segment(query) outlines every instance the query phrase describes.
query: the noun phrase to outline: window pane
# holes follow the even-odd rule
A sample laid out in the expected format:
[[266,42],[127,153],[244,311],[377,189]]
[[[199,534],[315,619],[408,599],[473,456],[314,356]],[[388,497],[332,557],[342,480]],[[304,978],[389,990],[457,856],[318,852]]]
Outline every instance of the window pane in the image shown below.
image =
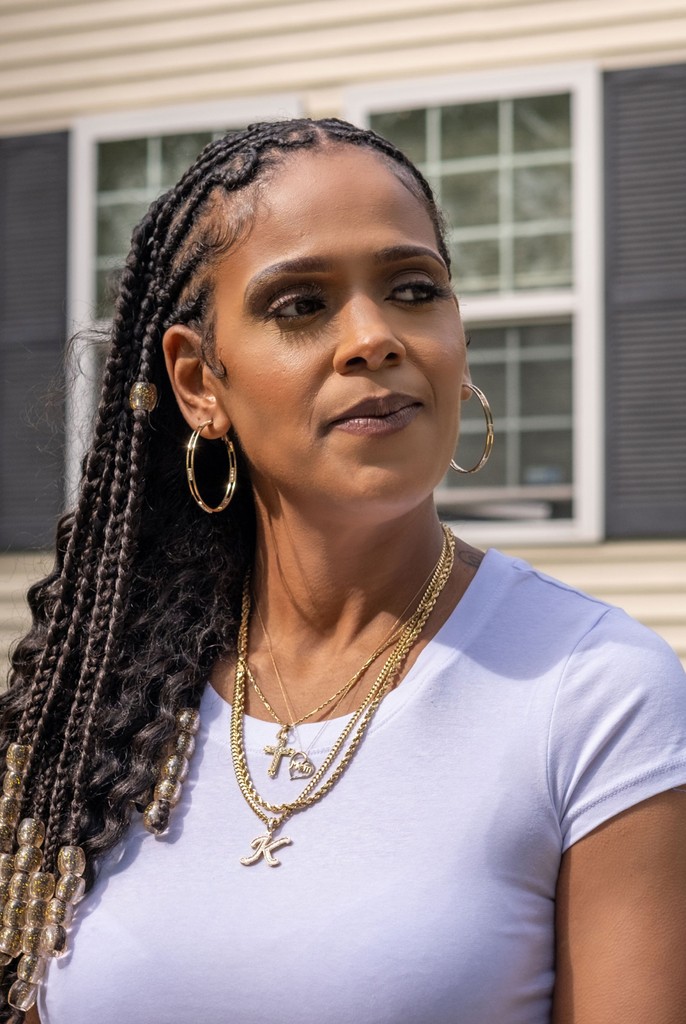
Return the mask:
[[123,141],[100,143],[98,147],[98,192],[145,187],[147,179],[147,140],[143,138]]
[[571,215],[571,169],[568,163],[559,165],[526,167],[515,169],[513,176],[514,208],[514,221],[524,221],[554,219],[568,219]]
[[426,162],[425,109],[377,114],[372,115],[370,119],[370,125],[372,129],[395,144],[415,163],[422,163]]
[[572,411],[572,368],[570,360],[550,360],[542,361],[522,362],[520,370],[521,390],[521,405],[523,413],[527,416],[550,415],[570,415]]
[[[505,377],[505,367],[503,363],[475,363],[472,368],[472,376],[474,384],[486,395],[495,418],[504,416],[506,412]],[[462,416],[464,424],[479,431],[484,426],[484,419],[480,404],[476,396],[472,395],[467,401],[462,403]]]
[[561,95],[530,97],[515,100],[513,104],[514,114],[514,152],[527,152],[571,148],[570,99],[568,94]]
[[461,294],[492,291],[498,289],[500,268],[500,255],[499,246],[496,241],[480,241],[476,242],[454,243],[451,247],[451,255],[457,292]]
[[213,136],[211,132],[204,132],[191,134],[167,136],[161,138],[161,179],[162,187],[166,189],[172,187],[195,160],[203,148],[211,141]]
[[447,107],[441,109],[441,156],[443,160],[494,155],[498,154],[498,102],[490,102]]
[[571,236],[567,234],[552,234],[514,239],[515,287],[521,289],[565,286],[571,284],[572,270]]
[[571,324],[567,323],[524,324],[519,329],[520,343],[523,348],[529,348],[545,346],[556,346],[571,353]]
[[504,352],[506,339],[505,334],[505,329],[501,328],[476,328],[467,332],[470,339],[470,356],[478,357],[478,353],[482,351],[488,351],[500,349]]
[[549,431],[523,432],[521,436],[521,483],[527,485],[558,484],[571,482],[572,476],[572,447],[571,430],[547,430]]
[[132,231],[147,209],[147,203],[125,203],[120,203],[104,205],[98,209],[97,222],[97,254],[101,256],[105,255],[109,256],[126,255],[129,249]]
[[[461,475],[450,469],[444,480],[444,486],[458,489],[504,487],[507,483],[507,458],[508,446],[505,431],[497,432],[493,448],[488,462],[478,473],[471,475]],[[474,432],[462,431],[454,457],[456,463],[464,468],[469,468],[478,462],[483,452],[485,437],[484,420],[481,416],[482,430]]]
[[452,225],[458,229],[479,225],[492,225],[498,223],[498,172],[482,172],[445,175],[442,179],[442,205]]

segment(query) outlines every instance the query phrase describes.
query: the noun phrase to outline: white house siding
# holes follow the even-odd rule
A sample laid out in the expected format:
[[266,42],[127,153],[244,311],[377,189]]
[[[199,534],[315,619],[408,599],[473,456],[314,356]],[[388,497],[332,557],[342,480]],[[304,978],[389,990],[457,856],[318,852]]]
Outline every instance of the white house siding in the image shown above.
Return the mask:
[[570,0],[527,2],[508,0],[317,0],[298,3],[261,0],[85,0],[67,4],[53,0],[0,0],[0,135],[68,128],[75,117],[145,107],[297,91],[307,112],[315,116],[340,112],[342,88],[352,84],[405,77],[592,59],[602,68],[686,60],[686,3],[677,0]]

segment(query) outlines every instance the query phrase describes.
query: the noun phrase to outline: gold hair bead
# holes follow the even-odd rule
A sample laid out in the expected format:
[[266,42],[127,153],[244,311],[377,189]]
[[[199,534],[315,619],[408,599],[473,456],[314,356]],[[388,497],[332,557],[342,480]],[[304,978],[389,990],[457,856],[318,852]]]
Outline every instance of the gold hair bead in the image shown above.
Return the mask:
[[21,791],[23,783],[23,776],[13,769],[8,768],[3,779],[3,793],[7,796],[12,797],[16,797]]
[[46,966],[46,962],[41,956],[34,954],[24,954],[18,962],[17,971],[17,975],[20,980],[30,984],[34,984],[40,981],[45,972]]
[[85,881],[81,876],[71,873],[66,873],[61,875],[57,883],[55,891],[55,898],[68,903],[75,904],[81,900],[85,892]]
[[6,763],[8,767],[21,774],[24,770],[27,764],[30,752],[30,746],[13,742],[9,746],[6,755]]
[[29,883],[29,894],[30,898],[48,900],[52,898],[55,888],[56,881],[54,874],[47,872],[36,872],[31,877]]
[[9,883],[9,898],[27,901],[29,892],[29,873],[22,871],[15,871]]
[[5,927],[22,929],[26,923],[26,917],[27,905],[23,900],[17,899],[9,899],[3,908],[2,922]]
[[20,805],[18,800],[14,796],[3,795],[0,799],[0,822],[16,828],[20,814]]
[[188,733],[194,736],[198,733],[200,722],[200,716],[198,711],[194,709],[183,709],[177,712],[176,719],[177,727],[183,733]]
[[200,724],[200,717],[197,710],[185,707],[177,712],[175,718],[177,727],[179,731],[174,741],[173,752],[168,754],[160,764],[153,794],[153,799],[146,807],[143,816],[144,828],[155,835],[161,835],[168,827],[171,808],[177,805],[181,796],[181,786],[189,772],[189,760],[195,749],[195,736],[198,732]]
[[74,846],[65,846],[59,850],[57,864],[60,874],[68,874],[83,875],[86,867],[86,858],[84,852],[80,847]]
[[0,930],[0,952],[6,954],[12,958],[16,957],[20,952],[22,948],[22,933],[19,928],[4,926]]
[[24,953],[33,954],[39,954],[43,925],[37,926],[26,926],[20,936],[20,948]]
[[135,411],[142,411],[151,412],[155,409],[158,399],[158,394],[156,386],[152,383],[139,381],[134,383],[131,388],[129,394],[129,403],[131,408]]
[[17,840],[20,845],[28,845],[37,847],[41,846],[45,837],[45,827],[42,822],[34,818],[26,818],[21,821],[17,830]]
[[41,955],[53,958],[58,958],[64,955],[67,950],[67,934],[65,929],[62,925],[53,923],[45,925],[42,931],[40,946],[40,951]]
[[188,732],[180,732],[175,741],[175,752],[180,755],[188,759],[191,758],[195,750],[196,743],[195,736]]
[[45,921],[48,906],[48,902],[44,899],[30,898],[26,907],[26,924],[30,926],[42,925]]
[[14,872],[14,856],[10,853],[2,853],[0,856],[0,882],[9,882]]
[[25,1012],[32,1008],[36,1000],[38,990],[38,986],[19,979],[13,983],[8,996],[8,1003],[14,1008]]
[[15,867],[17,871],[32,873],[37,872],[42,863],[42,852],[37,846],[21,845],[15,855]]
[[71,923],[74,910],[73,904],[67,903],[66,901],[53,898],[47,904],[45,915],[45,921],[49,923],[60,924],[66,926]]

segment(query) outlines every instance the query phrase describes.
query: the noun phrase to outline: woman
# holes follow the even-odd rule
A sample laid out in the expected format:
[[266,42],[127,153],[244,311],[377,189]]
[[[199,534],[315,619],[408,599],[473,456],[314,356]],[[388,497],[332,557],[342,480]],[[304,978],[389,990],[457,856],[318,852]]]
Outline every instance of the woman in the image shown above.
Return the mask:
[[[491,1024],[674,1022],[683,1020],[686,882],[686,689],[680,665],[659,639],[621,614],[493,551],[484,556],[441,528],[431,496],[456,448],[461,401],[473,391],[441,222],[425,180],[394,147],[372,134],[334,120],[258,125],[209,146],[175,189],[155,203],[136,232],[121,286],[94,441],[85,461],[79,505],[59,526],[57,569],[30,593],[35,625],[14,653],[12,684],[3,705],[8,768],[4,814],[6,925],[0,936],[14,1016],[44,1023],[222,1021],[250,1024],[296,1015],[300,1021]],[[84,878],[92,888],[64,931]]]

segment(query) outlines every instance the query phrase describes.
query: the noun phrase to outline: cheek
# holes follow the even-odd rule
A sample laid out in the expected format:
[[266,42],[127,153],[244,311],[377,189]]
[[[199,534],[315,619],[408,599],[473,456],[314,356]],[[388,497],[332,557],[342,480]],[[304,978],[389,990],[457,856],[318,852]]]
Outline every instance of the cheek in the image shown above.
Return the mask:
[[251,446],[260,449],[287,435],[292,437],[309,423],[314,402],[320,386],[318,373],[309,360],[304,358],[302,352],[269,353],[262,356],[255,350],[247,359],[232,359],[227,369],[226,387],[224,391],[223,404],[235,430],[248,452]]

